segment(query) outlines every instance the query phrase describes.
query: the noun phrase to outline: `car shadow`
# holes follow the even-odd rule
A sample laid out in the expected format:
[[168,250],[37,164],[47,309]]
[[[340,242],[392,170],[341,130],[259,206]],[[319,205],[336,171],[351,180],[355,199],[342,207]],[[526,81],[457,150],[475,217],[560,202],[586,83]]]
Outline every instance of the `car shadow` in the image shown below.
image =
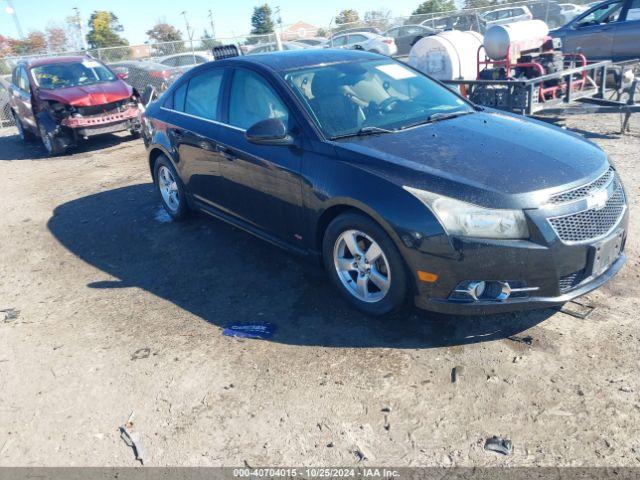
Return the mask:
[[161,208],[152,184],[140,184],[102,192],[57,206],[47,226],[58,241],[81,259],[118,280],[106,280],[100,275],[87,287],[104,289],[138,287],[171,302],[210,323],[223,328],[238,322],[269,322],[278,326],[273,341],[289,344],[334,347],[356,347],[426,348],[470,344],[506,338],[520,333],[547,319],[555,311],[544,310],[525,313],[476,317],[448,316],[422,312],[412,308],[383,319],[370,318],[353,310],[337,296],[315,260],[294,256],[225,223],[197,214],[185,222],[173,222]]
[[133,141],[132,137],[126,133],[118,134],[108,134],[97,136],[86,141],[80,141],[77,147],[69,150],[66,156],[54,157],[50,157],[39,139],[35,139],[27,142],[23,142],[18,135],[16,130],[16,134],[0,135],[0,161],[40,160],[44,160],[52,158],[63,158],[77,154],[88,153],[115,146],[124,142]]

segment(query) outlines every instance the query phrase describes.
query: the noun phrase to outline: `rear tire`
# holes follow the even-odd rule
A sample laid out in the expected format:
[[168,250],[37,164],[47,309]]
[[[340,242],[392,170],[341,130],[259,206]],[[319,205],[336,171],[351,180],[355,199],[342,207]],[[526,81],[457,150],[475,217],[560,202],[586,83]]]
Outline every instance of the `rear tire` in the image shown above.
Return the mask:
[[187,203],[185,188],[172,163],[166,156],[160,155],[156,160],[154,167],[154,184],[157,192],[161,200],[163,208],[174,220],[179,221],[183,220],[189,215],[189,209]]
[[355,212],[340,215],[329,224],[323,237],[323,262],[331,281],[348,303],[365,314],[373,316],[381,316],[400,310],[405,303],[408,290],[408,280],[403,260],[394,242],[380,226],[367,216]]

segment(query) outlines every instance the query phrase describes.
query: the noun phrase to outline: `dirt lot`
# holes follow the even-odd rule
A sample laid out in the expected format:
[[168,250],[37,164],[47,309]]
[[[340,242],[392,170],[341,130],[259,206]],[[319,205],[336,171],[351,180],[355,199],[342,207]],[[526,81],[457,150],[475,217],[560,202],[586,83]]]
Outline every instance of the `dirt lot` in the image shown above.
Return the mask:
[[[138,465],[131,451],[119,437],[118,429],[134,411],[134,428],[147,455],[147,465],[354,465],[422,466],[433,465],[640,465],[639,286],[640,223],[635,214],[640,191],[640,115],[631,120],[632,135],[618,136],[619,117],[573,118],[568,124],[603,146],[621,171],[632,210],[626,266],[616,279],[585,299],[598,308],[586,321],[553,310],[481,318],[447,317],[410,310],[391,319],[374,320],[358,315],[339,301],[327,282],[308,263],[218,221],[198,216],[184,224],[168,222],[151,190],[142,142],[114,136],[92,143],[69,157],[48,159],[39,145],[23,146],[11,130],[0,141],[0,309],[16,309],[0,314],[0,465]],[[272,340],[241,340],[221,335],[230,322],[270,321],[279,327]],[[511,438],[514,454],[506,457],[483,451],[484,440],[493,434]],[[453,366],[461,372],[455,384],[450,377]]]

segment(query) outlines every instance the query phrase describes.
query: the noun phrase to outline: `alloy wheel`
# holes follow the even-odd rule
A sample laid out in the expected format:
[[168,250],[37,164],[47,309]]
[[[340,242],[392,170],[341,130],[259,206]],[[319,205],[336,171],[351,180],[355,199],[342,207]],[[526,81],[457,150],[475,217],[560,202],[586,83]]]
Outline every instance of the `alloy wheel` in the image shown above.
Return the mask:
[[158,186],[165,204],[172,212],[177,212],[180,207],[180,201],[178,187],[177,183],[170,169],[163,165],[158,169]]
[[357,299],[369,303],[373,303],[382,300],[388,292],[391,285],[391,272],[387,258],[380,246],[374,239],[365,233],[357,230],[346,230],[339,235],[335,243],[333,254],[334,264],[340,280],[347,291]]

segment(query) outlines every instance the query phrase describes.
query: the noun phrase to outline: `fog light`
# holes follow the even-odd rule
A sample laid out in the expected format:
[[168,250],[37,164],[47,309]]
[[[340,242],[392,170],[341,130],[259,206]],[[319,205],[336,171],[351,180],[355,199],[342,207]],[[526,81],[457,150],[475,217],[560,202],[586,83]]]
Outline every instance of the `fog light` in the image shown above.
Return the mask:
[[470,296],[471,296],[473,300],[477,300],[482,297],[482,296],[485,291],[486,287],[486,283],[483,281],[478,281],[474,282],[471,282],[467,287],[468,292]]
[[458,284],[449,297],[450,300],[471,302],[482,301],[493,301],[502,302],[512,298],[525,298],[529,296],[529,292],[537,291],[540,287],[528,287],[525,281],[490,281],[468,280]]

